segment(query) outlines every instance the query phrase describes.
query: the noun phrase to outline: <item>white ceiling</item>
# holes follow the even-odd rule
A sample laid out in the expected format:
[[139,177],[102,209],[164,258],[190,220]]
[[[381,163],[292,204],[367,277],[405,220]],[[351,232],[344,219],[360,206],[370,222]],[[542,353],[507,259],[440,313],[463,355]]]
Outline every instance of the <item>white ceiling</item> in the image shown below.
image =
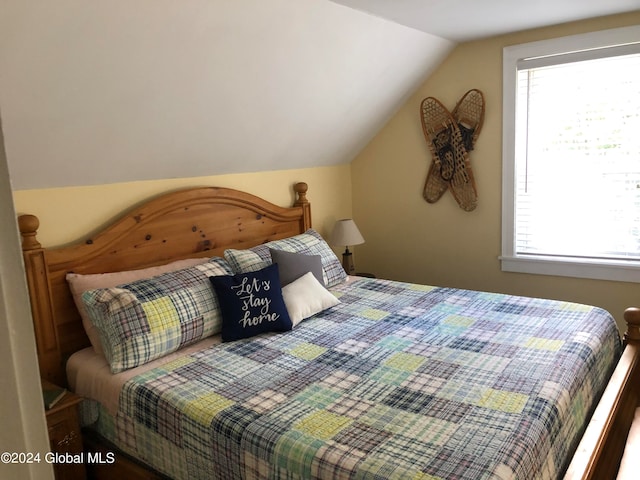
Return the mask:
[[4,0],[0,17],[0,109],[12,186],[18,190],[327,166],[350,162],[461,40],[640,7],[640,0],[482,0],[195,0],[113,0],[101,2],[81,0]]
[[640,0],[332,0],[338,3],[444,38],[458,42],[471,40],[523,30],[636,10],[640,8]]
[[9,169],[14,189],[73,186],[325,166],[348,163],[452,49],[453,42],[325,0],[113,0],[100,2],[81,0],[4,0],[0,20],[0,105]]

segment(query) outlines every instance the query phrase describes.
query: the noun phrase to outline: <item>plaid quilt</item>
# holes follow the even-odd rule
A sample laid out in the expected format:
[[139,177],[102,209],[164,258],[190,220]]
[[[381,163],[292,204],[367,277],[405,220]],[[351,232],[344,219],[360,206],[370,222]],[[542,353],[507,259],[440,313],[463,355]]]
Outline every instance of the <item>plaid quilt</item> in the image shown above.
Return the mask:
[[301,323],[294,331],[223,344],[186,356],[131,379],[123,388],[117,417],[100,417],[101,433],[126,451],[171,477],[183,479],[549,479],[561,477],[622,349],[614,320],[602,309],[572,303],[368,279],[332,288],[342,303]]

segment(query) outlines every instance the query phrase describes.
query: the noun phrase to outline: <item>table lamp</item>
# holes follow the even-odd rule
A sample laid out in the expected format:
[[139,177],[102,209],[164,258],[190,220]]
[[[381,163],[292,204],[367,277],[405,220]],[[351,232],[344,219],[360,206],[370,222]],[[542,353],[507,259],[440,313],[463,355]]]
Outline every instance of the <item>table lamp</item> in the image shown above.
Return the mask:
[[364,243],[365,241],[354,221],[350,219],[337,220],[330,238],[330,244],[338,246],[345,246],[345,251],[343,254],[343,258],[342,265],[348,275],[355,275],[355,268],[352,254],[349,250],[349,246],[358,245]]

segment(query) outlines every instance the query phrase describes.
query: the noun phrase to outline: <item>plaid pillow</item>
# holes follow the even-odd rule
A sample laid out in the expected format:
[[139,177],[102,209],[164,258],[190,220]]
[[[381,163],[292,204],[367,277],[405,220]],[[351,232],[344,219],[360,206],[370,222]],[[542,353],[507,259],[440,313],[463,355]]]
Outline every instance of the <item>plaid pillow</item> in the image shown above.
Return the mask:
[[270,249],[280,250],[288,252],[301,253],[308,255],[321,255],[324,283],[328,288],[344,281],[348,277],[338,258],[323,238],[314,229],[309,229],[305,233],[284,239],[270,242],[249,249],[241,250],[228,249],[224,252],[224,256],[231,266],[235,273],[245,273],[260,270],[272,263]]
[[99,333],[89,318],[82,300],[82,295],[85,291],[113,287],[142,279],[158,276],[171,271],[179,270],[199,264],[208,262],[210,258],[192,258],[175,261],[168,264],[141,269],[125,271],[95,274],[84,274],[67,273],[66,278],[68,283],[75,303],[82,320],[82,323],[92,346],[97,353],[104,356]]
[[104,288],[84,292],[82,298],[91,321],[99,331],[100,340],[112,372],[117,373],[146,363],[221,331],[222,319],[218,302],[208,277],[234,274],[224,259],[215,257],[206,263],[111,288]]

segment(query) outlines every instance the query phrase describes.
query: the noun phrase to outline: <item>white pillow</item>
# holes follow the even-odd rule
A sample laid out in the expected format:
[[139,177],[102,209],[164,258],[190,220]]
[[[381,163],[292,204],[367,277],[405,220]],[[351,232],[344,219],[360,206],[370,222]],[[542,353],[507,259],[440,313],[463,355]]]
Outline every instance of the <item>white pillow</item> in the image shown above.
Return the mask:
[[282,292],[285,304],[294,327],[303,320],[326,309],[335,306],[341,302],[321,284],[315,277],[312,272],[308,272],[296,280],[283,287]]

